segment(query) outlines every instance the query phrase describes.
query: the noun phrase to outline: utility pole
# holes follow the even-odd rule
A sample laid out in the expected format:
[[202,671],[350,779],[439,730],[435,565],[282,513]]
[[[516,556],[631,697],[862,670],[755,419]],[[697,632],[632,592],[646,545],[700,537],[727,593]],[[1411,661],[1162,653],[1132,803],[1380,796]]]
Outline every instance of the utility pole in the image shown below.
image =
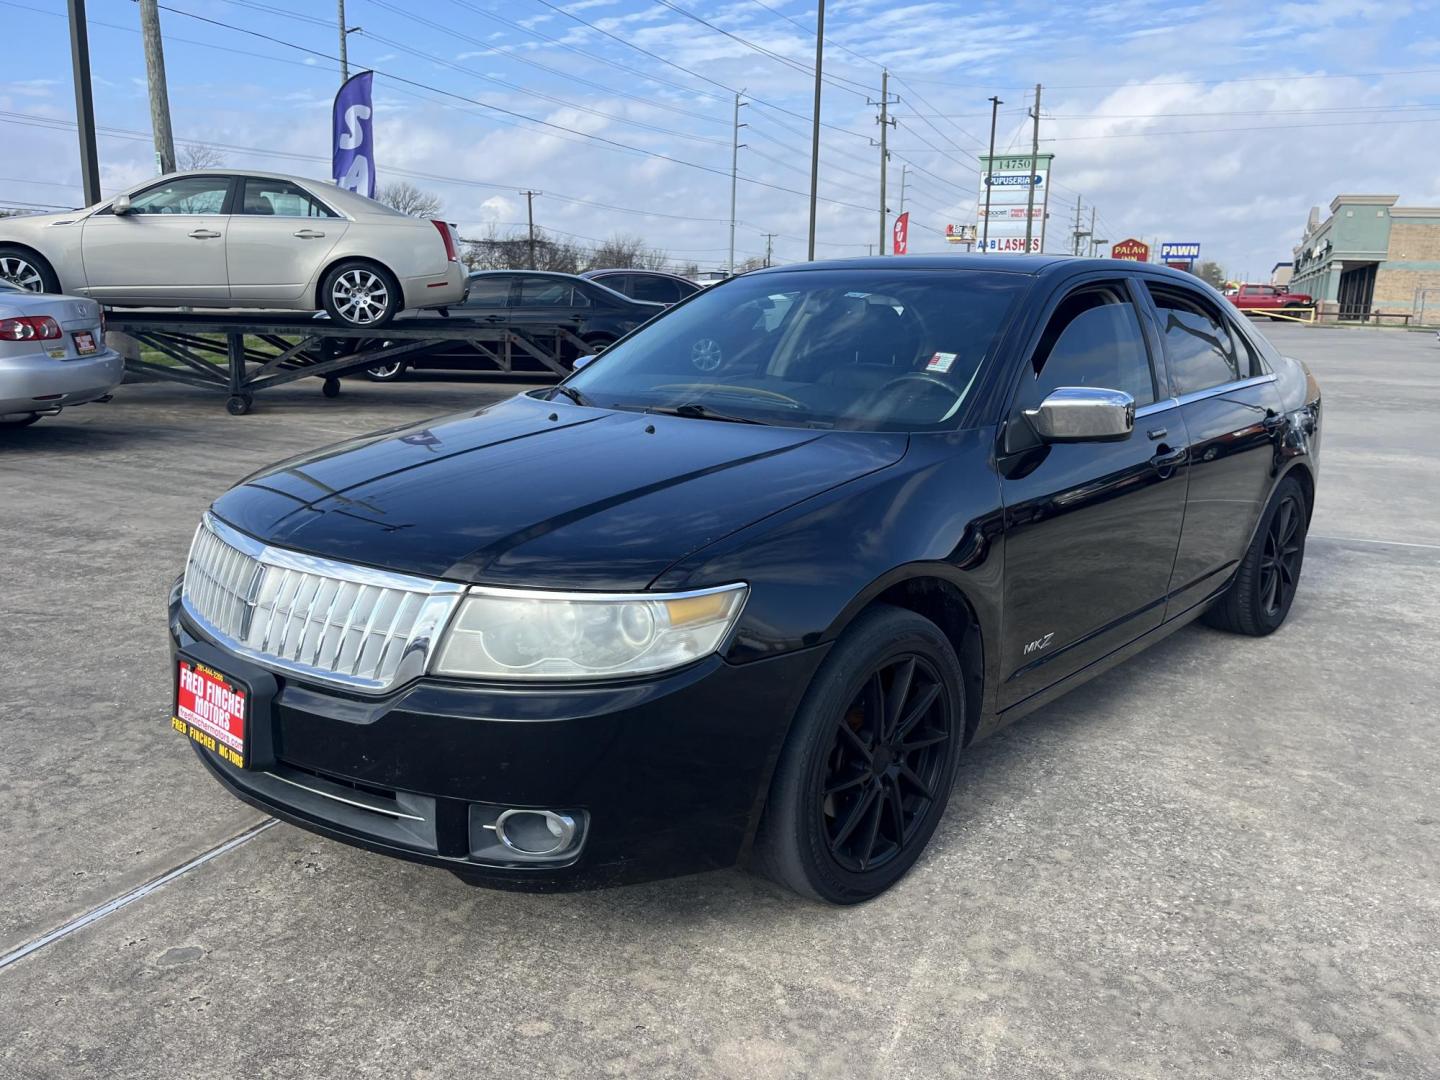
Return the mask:
[[341,67],[341,84],[345,83],[349,78],[347,42],[348,36],[345,11],[345,0],[338,0],[338,13],[339,47]]
[[1040,115],[1041,85],[1036,83],[1034,108],[1029,112],[1033,120],[1032,137],[1032,154],[1029,189],[1027,201],[1027,211],[1025,241],[1025,249],[1028,254],[1031,247],[1033,231],[1033,216],[1038,159],[1038,130]]
[[764,234],[766,242],[765,260],[764,264],[766,268],[770,268],[772,261],[772,245],[773,239],[779,234],[769,233]]
[[149,99],[157,168],[161,174],[176,172],[176,158],[172,132],[157,0],[139,0],[140,13],[149,92]]
[[989,154],[986,167],[987,171],[984,177],[985,183],[985,192],[984,215],[982,222],[982,229],[981,250],[988,253],[988,225],[990,214],[991,191],[990,176],[994,168],[994,150],[998,112],[998,107],[1004,102],[997,96],[993,96],[989,99],[992,103],[992,121],[990,129]]
[[[1088,231],[1082,228],[1082,197],[1077,193],[1075,212],[1075,218],[1072,235],[1072,255],[1079,256],[1082,252],[1082,239],[1090,239],[1094,237],[1094,222],[1095,210],[1092,205],[1091,226]],[[1043,244],[1043,229],[1042,231],[1042,248]]]
[[735,268],[735,247],[736,201],[738,170],[738,149],[742,146],[739,142],[739,132],[742,125],[739,120],[739,110],[745,103],[741,101],[743,89],[735,94],[733,124],[731,184],[728,273],[733,276]]
[[808,259],[813,261],[815,256],[816,218],[820,140],[824,14],[825,10],[824,0],[818,0],[816,43],[816,56],[814,68],[814,97],[813,101],[811,173],[809,205]]
[[544,193],[537,191],[527,190],[522,193],[527,196],[528,247],[528,257],[529,269],[533,270],[537,269],[536,262],[536,243],[533,210],[533,198]]
[[84,0],[68,0],[74,89],[75,93],[77,129],[79,141],[81,173],[85,205],[90,206],[100,201],[100,192],[88,40],[88,32]]
[[1090,251],[1090,256],[1094,257],[1096,253],[1096,235],[1095,231],[1096,217],[1096,208],[1092,205],[1090,224],[1090,229],[1088,234]]
[[887,142],[888,128],[895,125],[896,121],[888,116],[889,93],[888,88],[888,68],[882,68],[881,98],[878,103],[880,110],[878,121],[880,128],[880,137],[878,143],[880,151],[880,199],[879,222],[879,250],[882,255],[887,251],[888,217],[888,208],[886,202],[888,163],[888,147]]

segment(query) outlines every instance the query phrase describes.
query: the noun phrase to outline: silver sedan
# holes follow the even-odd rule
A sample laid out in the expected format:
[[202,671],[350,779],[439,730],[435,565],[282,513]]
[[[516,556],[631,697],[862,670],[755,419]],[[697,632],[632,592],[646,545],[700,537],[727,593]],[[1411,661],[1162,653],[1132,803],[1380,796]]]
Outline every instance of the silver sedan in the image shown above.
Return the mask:
[[7,218],[0,222],[0,277],[32,291],[73,293],[116,306],[324,310],[343,326],[382,327],[403,309],[444,307],[462,301],[467,281],[452,227],[446,222],[405,216],[378,202],[323,182],[274,174],[201,169],[148,181],[90,208],[64,213]]
[[28,425],[63,408],[104,398],[124,379],[123,357],[105,346],[103,320],[99,305],[92,300],[62,295],[35,295],[0,281],[0,428]]

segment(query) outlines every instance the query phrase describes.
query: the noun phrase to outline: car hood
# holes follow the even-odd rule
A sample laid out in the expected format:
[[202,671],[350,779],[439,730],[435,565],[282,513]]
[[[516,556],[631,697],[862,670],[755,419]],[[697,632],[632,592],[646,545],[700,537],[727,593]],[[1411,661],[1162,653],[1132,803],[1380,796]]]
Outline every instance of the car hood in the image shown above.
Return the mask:
[[904,434],[844,432],[748,425],[573,406],[520,396],[490,408],[368,437],[279,464],[249,478],[217,500],[213,511],[231,525],[270,544],[336,559],[450,580],[560,588],[643,589],[672,563],[722,537],[827,489],[894,464],[903,456],[909,439]]

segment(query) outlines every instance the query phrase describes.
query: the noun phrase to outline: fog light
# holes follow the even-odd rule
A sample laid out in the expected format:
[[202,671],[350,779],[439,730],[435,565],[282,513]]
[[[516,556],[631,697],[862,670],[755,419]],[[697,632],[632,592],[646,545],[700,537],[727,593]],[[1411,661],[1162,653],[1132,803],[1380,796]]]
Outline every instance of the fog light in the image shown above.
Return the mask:
[[568,848],[575,837],[576,827],[573,817],[551,811],[520,809],[510,809],[501,813],[495,820],[494,829],[497,836],[507,848],[529,855],[552,855]]

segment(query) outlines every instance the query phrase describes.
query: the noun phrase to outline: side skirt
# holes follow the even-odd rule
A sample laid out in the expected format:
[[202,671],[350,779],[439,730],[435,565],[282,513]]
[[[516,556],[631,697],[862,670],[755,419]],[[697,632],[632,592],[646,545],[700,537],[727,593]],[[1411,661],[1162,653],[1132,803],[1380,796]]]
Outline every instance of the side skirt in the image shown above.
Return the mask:
[[1096,660],[1049,687],[1034,694],[1002,711],[991,725],[985,725],[985,735],[997,730],[1042,707],[1167,637],[1203,614],[1210,602],[1220,595],[1229,584],[1228,577],[1225,583],[1198,602],[1127,644]]

